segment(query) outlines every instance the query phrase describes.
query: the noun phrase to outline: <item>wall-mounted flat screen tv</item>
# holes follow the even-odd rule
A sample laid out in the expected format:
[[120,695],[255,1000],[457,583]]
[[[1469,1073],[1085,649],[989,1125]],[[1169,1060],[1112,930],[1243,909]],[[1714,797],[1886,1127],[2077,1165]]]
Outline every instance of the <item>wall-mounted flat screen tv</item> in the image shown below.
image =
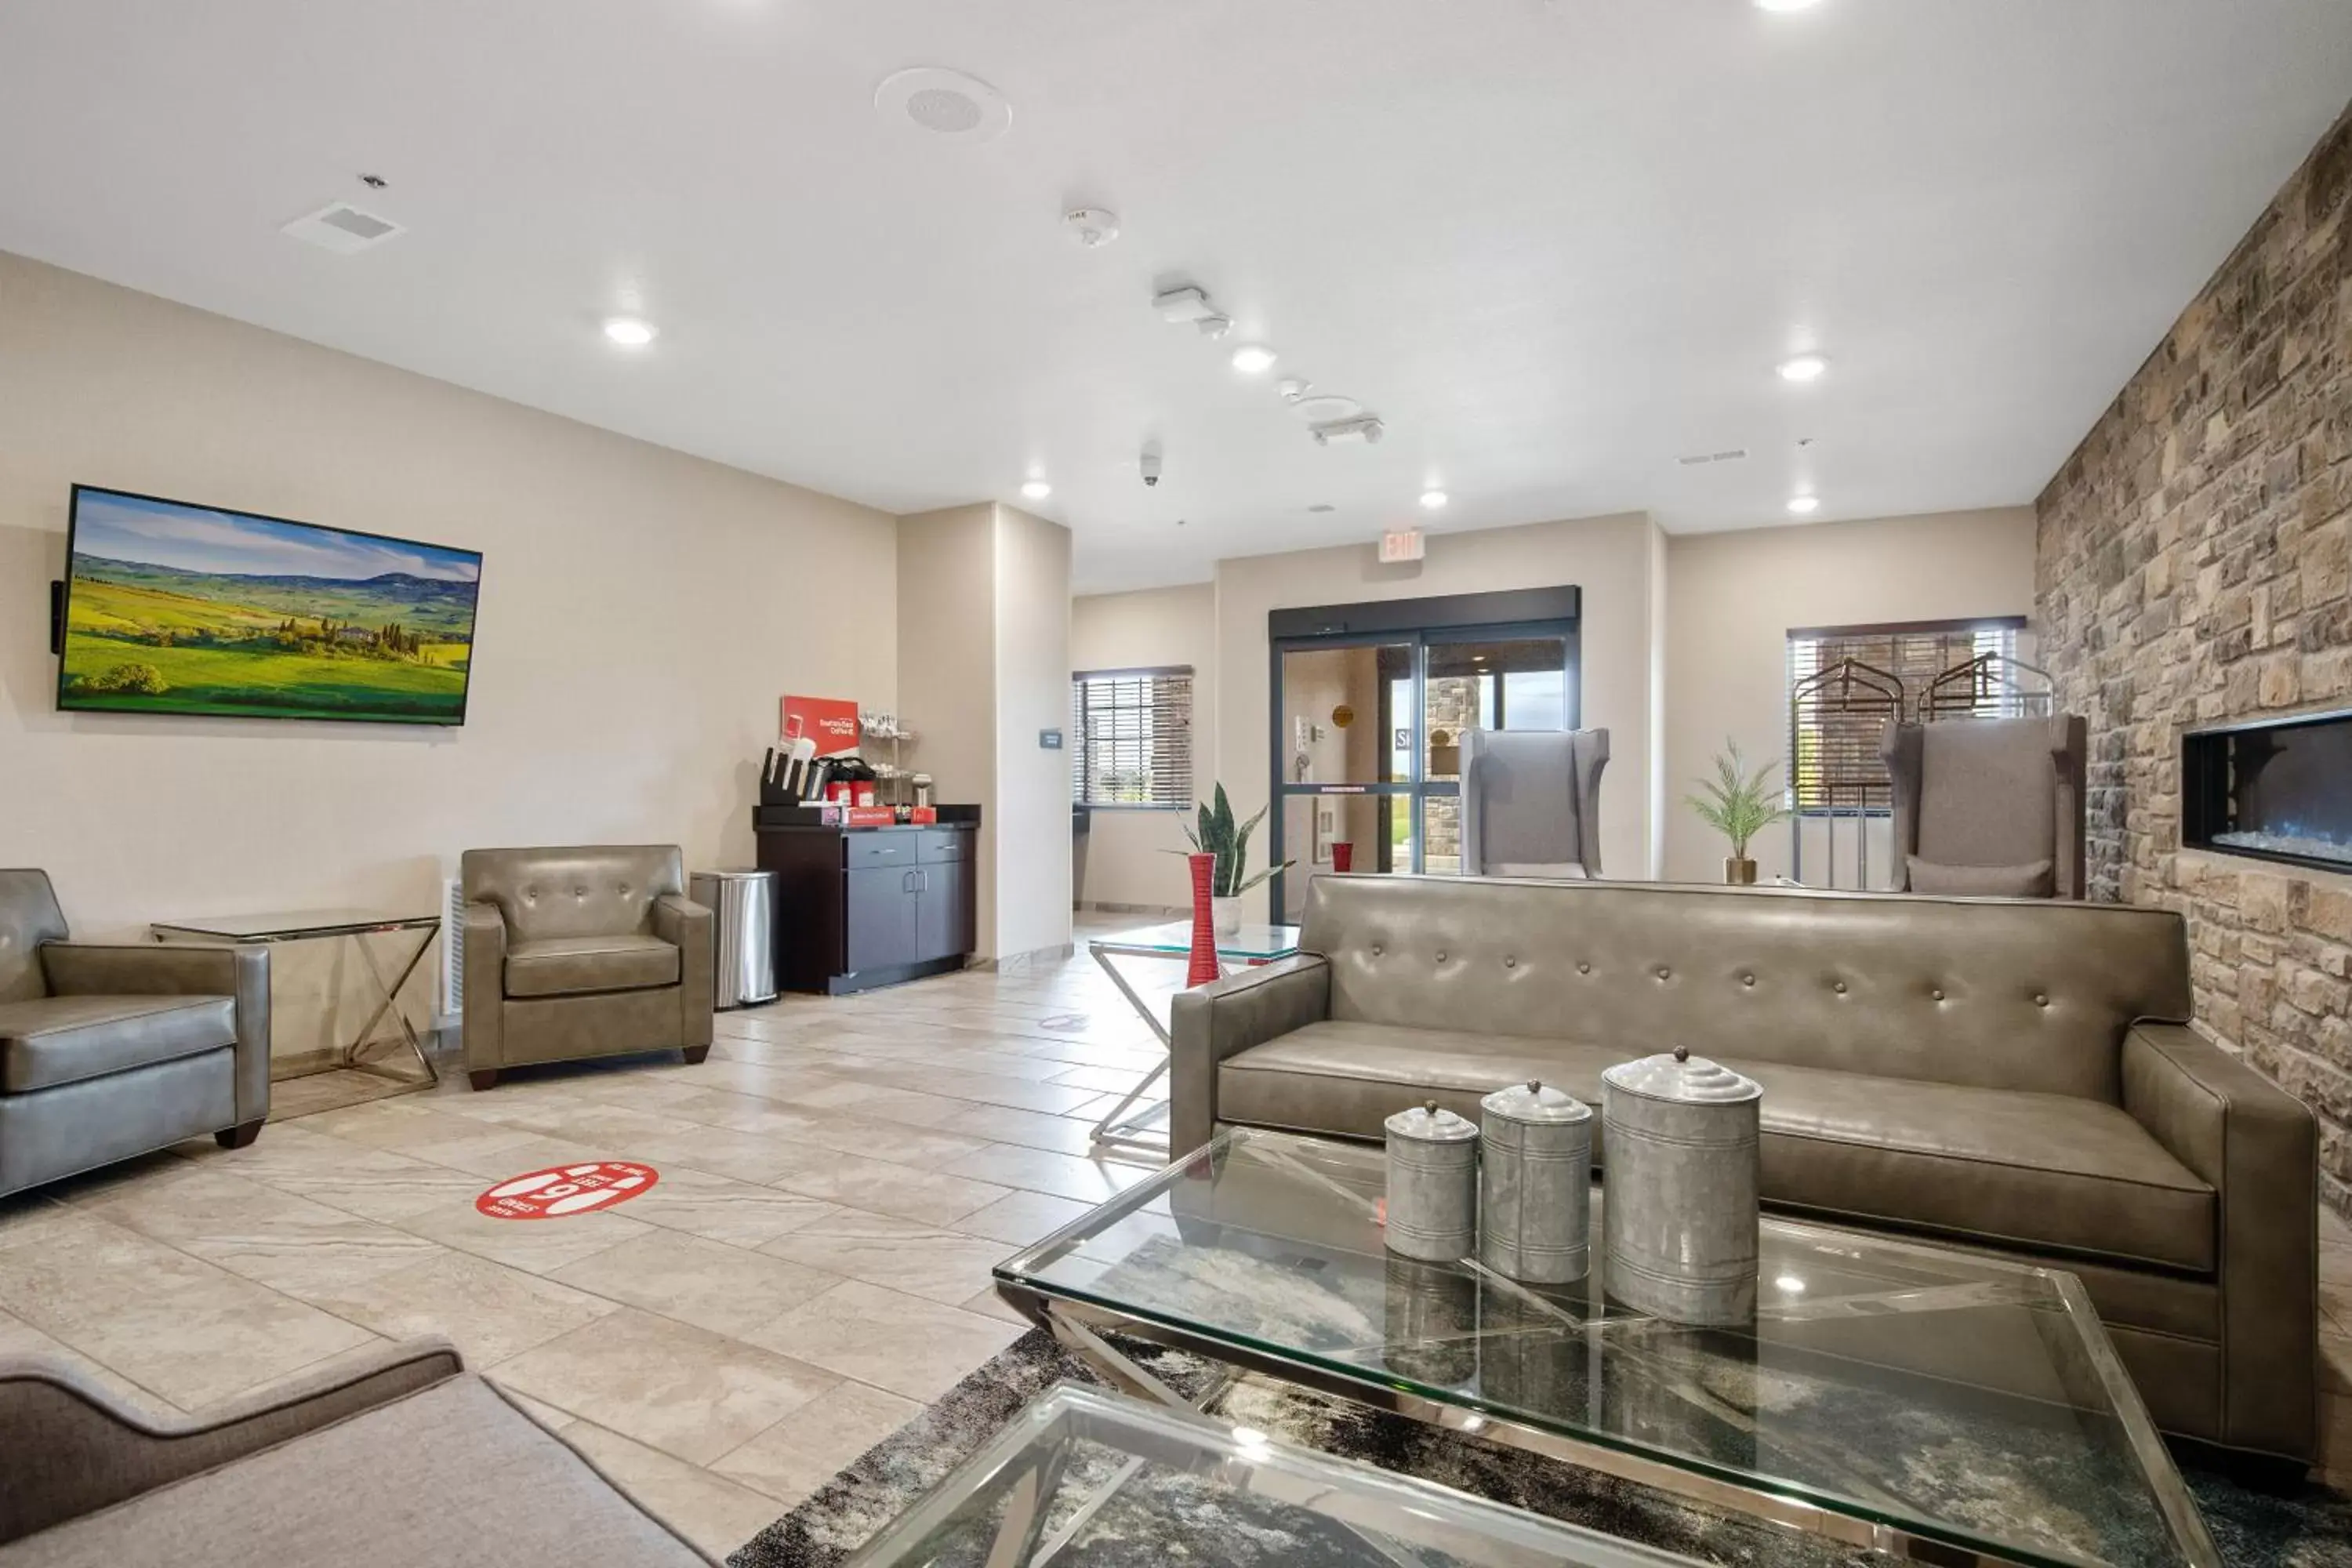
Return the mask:
[[481,562],[479,552],[79,485],[72,495],[58,707],[70,710],[457,725],[466,718]]

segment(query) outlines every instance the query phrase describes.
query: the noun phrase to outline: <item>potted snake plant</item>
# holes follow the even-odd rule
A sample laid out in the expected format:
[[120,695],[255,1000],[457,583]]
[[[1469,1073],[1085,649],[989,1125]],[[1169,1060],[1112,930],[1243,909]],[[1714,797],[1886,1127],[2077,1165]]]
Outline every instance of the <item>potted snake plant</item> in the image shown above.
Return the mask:
[[1193,852],[1213,855],[1215,861],[1211,886],[1213,920],[1218,936],[1232,936],[1242,925],[1242,897],[1278,871],[1288,868],[1295,861],[1270,866],[1251,876],[1244,876],[1249,837],[1266,815],[1265,807],[1238,826],[1221,782],[1214,786],[1213,804],[1197,803],[1197,825],[1183,824]]
[[1753,836],[1789,816],[1775,789],[1767,789],[1766,781],[1780,766],[1777,758],[1748,773],[1737,742],[1727,740],[1726,751],[1716,758],[1717,777],[1696,780],[1700,793],[1686,796],[1686,803],[1701,819],[1727,837],[1732,853],[1725,861],[1725,882],[1735,887],[1755,884],[1758,866],[1747,853]]

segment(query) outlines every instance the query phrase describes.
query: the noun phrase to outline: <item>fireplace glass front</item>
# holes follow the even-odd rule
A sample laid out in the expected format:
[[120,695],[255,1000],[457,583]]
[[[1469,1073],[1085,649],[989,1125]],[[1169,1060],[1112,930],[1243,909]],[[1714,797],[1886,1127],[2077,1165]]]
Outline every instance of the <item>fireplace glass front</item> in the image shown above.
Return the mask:
[[2183,843],[2211,849],[2352,873],[2352,710],[2191,732],[2182,736]]

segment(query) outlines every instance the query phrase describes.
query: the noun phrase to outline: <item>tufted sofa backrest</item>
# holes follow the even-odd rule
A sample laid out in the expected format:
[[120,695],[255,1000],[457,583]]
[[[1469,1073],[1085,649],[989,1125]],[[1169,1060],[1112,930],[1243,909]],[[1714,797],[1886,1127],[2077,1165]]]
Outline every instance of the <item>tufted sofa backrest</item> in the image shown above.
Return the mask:
[[2136,1017],[2185,1020],[2190,1008],[2185,924],[2170,911],[2044,900],[1975,900],[1596,881],[1551,883],[1427,877],[1319,876],[1309,889],[1300,946],[1330,960],[1333,1018],[1420,1028],[1568,1039],[1622,1047],[1628,1058],[1686,1045],[1698,1054],[1979,1087],[2034,1090],[2117,1101],[2122,1033]]
[[651,906],[660,896],[684,892],[681,849],[675,846],[618,846],[483,849],[465,851],[460,868],[466,900],[493,902],[499,910],[511,941],[643,933],[649,930]]

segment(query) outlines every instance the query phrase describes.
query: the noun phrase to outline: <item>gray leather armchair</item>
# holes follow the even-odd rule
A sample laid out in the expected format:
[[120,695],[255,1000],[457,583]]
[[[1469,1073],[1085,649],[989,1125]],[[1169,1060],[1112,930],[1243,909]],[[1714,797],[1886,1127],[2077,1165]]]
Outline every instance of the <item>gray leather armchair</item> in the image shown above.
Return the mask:
[[483,849],[463,854],[460,877],[467,903],[463,940],[463,1042],[471,1087],[490,1089],[505,1067],[679,1048],[689,1064],[706,1058],[713,1037],[714,963],[711,911],[686,898],[681,850],[673,845]]
[[1462,738],[1462,869],[1464,875],[1529,878],[1599,878],[1601,874],[1599,784],[1609,757],[1609,731],[1516,731],[1471,729]]
[[1941,895],[2084,898],[2086,723],[2078,714],[2046,717],[1948,719],[1927,724],[1886,722],[1880,750],[1892,781],[1895,889]]
[[268,953],[259,948],[73,943],[47,873],[37,869],[0,869],[0,1195],[209,1133],[230,1149],[252,1143],[268,1115],[269,1089]]

